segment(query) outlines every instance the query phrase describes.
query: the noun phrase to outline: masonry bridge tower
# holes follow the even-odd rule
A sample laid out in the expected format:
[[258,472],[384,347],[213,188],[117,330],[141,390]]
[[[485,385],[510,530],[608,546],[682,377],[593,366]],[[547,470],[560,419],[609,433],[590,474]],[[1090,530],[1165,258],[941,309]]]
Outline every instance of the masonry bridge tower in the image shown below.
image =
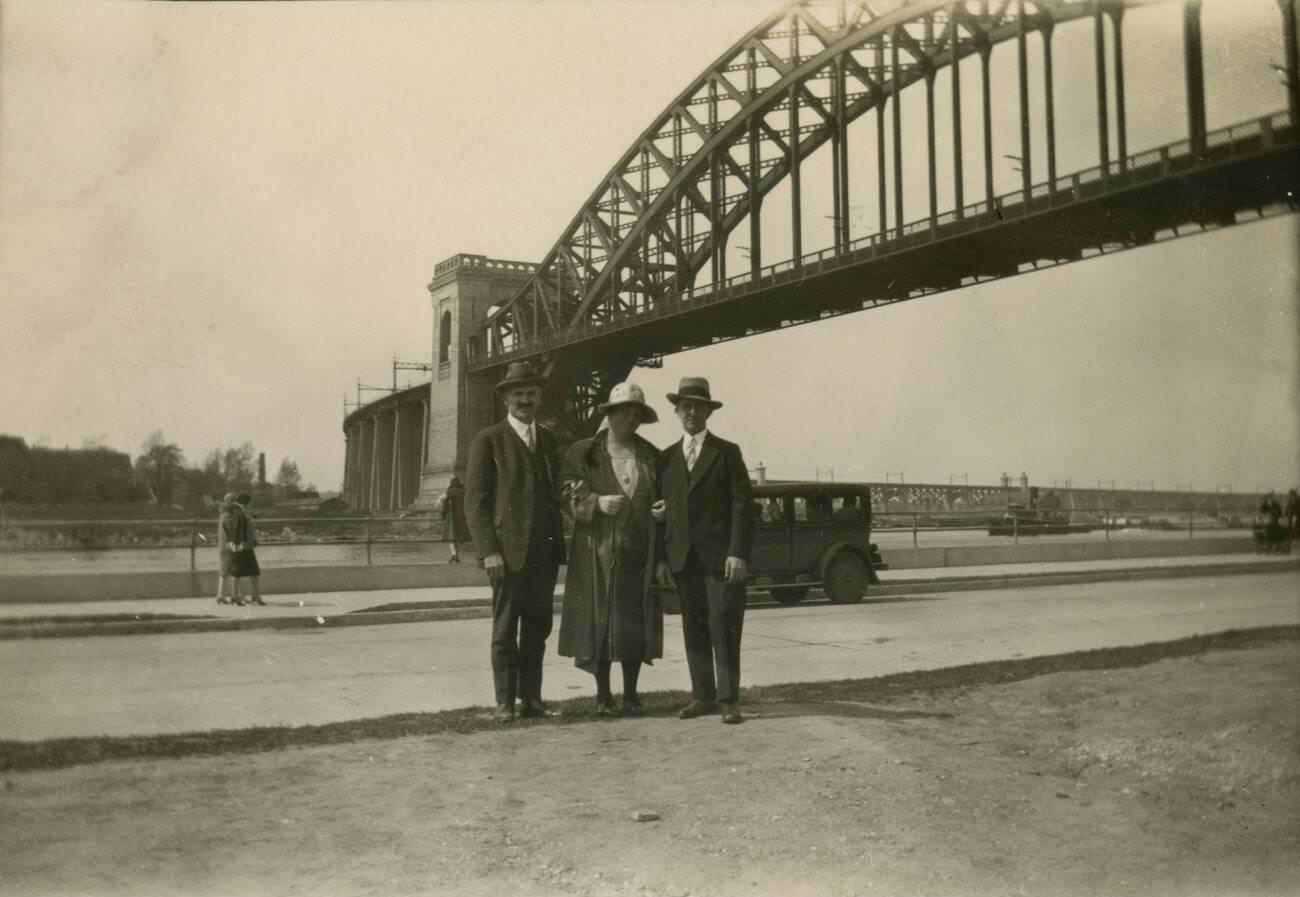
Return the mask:
[[431,381],[429,391],[428,449],[416,505],[434,504],[454,474],[464,479],[467,448],[472,435],[495,418],[495,392],[491,379],[467,377],[465,345],[468,335],[480,327],[490,311],[511,299],[536,271],[536,264],[495,259],[481,255],[457,254],[437,264],[428,288],[432,302],[433,318]]
[[[358,387],[386,392],[379,398],[357,406],[344,419],[345,451],[344,500],[355,510],[382,512],[435,505],[454,475],[465,475],[465,452],[474,433],[494,418],[494,388],[490,378],[468,378],[465,363],[465,335],[480,326],[490,311],[511,297],[536,270],[536,265],[460,253],[436,264],[428,289],[433,306],[430,363],[394,363],[394,388]],[[430,381],[398,390],[395,371],[400,366],[430,371]]]

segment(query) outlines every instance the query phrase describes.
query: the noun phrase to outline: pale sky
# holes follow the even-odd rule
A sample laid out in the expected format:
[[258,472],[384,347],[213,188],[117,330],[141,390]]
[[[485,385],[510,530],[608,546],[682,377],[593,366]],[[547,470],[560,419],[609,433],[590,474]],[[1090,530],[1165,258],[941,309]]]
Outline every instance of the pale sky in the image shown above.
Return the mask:
[[[164,4],[19,1],[0,6],[0,262],[5,327],[0,328],[0,432],[59,447],[93,440],[136,455],[148,433],[159,428],[197,464],[210,449],[252,441],[274,469],[286,455],[321,489],[338,489],[343,465],[342,396],[355,397],[355,383],[388,384],[392,357],[427,362],[433,349],[428,284],[436,262],[461,251],[518,260],[540,260],[606,171],[667,103],[776,4],[743,0],[447,0],[425,3]],[[707,375],[725,406],[710,423],[774,476],[854,479],[989,483],[1026,470],[1033,482],[1285,489],[1300,482],[1298,220],[1290,215],[679,355],[635,375],[666,420],[644,432],[660,445],[675,436],[665,395],[683,374]],[[1285,96],[1269,63],[1283,59],[1274,0],[1206,0],[1204,25],[1210,128],[1285,108]],[[1178,9],[1168,6],[1125,19],[1129,152],[1185,136]],[[1060,173],[1094,165],[1091,33],[1074,25],[1060,30],[1055,45]],[[873,143],[852,134],[855,225],[875,222]],[[1015,94],[998,90],[998,190],[1015,187]],[[924,154],[918,143],[908,157],[908,218],[923,212]],[[967,201],[979,198],[979,131],[966,124]],[[765,263],[789,256],[786,231],[765,222]],[[1016,56],[1009,47],[994,53],[995,75],[1005,79]],[[904,106],[911,134],[924,131],[915,97]],[[804,239],[807,250],[829,243],[829,223]]]

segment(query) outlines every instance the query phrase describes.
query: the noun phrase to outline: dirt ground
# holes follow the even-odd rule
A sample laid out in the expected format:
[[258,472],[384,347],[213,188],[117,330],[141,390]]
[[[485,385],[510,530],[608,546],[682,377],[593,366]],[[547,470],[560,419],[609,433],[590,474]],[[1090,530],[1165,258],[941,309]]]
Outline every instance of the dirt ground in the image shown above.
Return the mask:
[[62,769],[6,772],[0,799],[0,891],[11,894],[232,895],[1018,895],[1279,895],[1300,893],[1300,641],[1289,638],[1119,668],[1050,673],[1003,684],[952,685],[856,700],[841,687],[803,686],[796,700],[756,692],[742,727],[671,716],[677,696],[653,696],[651,718],[586,719],[585,702],[565,706],[566,720],[255,753],[101,762]]

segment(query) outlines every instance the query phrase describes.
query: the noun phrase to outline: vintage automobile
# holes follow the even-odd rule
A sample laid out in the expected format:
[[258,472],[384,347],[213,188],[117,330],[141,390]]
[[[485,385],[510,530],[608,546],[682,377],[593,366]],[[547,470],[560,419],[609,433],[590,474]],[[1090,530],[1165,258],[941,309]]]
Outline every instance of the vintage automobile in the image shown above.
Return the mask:
[[[771,483],[753,486],[756,526],[747,586],[750,602],[770,597],[780,603],[793,604],[802,601],[813,588],[821,588],[832,603],[854,603],[862,600],[870,583],[879,583],[876,571],[886,568],[875,545],[870,542],[871,506],[869,487],[859,483]],[[665,608],[671,612],[680,612],[675,594],[665,595]]]

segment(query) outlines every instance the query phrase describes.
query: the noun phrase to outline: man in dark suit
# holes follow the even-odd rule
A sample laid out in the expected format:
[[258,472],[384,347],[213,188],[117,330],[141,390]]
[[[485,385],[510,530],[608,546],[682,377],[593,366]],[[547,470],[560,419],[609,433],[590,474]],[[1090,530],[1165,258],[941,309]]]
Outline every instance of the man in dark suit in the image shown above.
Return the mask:
[[745,581],[754,535],[754,510],[749,475],[739,447],[708,432],[708,417],[723,404],[712,399],[707,378],[683,377],[677,392],[667,394],[684,429],[684,438],[660,452],[659,471],[663,507],[654,513],[663,523],[664,559],[658,570],[661,580],[671,576],[680,598],[685,645],[692,686],[692,701],[678,713],[684,720],[719,711],[724,723],[740,723],[743,718],[738,707],[740,668],[740,646],[745,604]]
[[494,718],[502,723],[514,720],[516,696],[520,699],[520,716],[535,717],[547,714],[541,698],[543,656],[553,620],[553,598],[559,566],[564,561],[563,532],[559,510],[557,440],[553,433],[536,421],[544,378],[528,362],[512,362],[496,391],[504,397],[508,417],[476,434],[470,446],[465,491],[465,514],[473,542],[493,588],[493,625],[491,651],[496,703]]

